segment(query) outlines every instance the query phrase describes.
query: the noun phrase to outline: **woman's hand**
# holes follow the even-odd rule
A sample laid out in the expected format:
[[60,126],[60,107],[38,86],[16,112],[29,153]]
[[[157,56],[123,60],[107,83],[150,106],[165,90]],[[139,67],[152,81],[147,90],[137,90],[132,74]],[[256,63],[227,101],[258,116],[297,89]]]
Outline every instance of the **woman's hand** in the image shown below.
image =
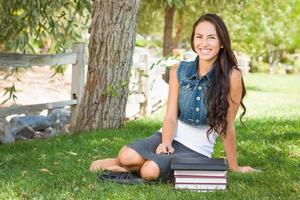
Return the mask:
[[158,145],[156,149],[156,154],[159,154],[164,153],[169,154],[174,152],[174,149],[171,144],[167,143],[162,143]]
[[261,172],[261,170],[255,169],[250,166],[241,166],[236,169],[231,171],[233,171],[243,173],[250,173],[257,172]]

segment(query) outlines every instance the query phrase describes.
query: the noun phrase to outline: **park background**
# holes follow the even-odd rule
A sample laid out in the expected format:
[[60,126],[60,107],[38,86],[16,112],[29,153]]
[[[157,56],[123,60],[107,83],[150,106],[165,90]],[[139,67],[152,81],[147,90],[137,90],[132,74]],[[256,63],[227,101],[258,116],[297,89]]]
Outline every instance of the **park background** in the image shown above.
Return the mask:
[[[244,121],[244,126],[237,121],[239,164],[250,165],[263,170],[258,174],[243,174],[229,173],[229,186],[225,192],[199,193],[172,190],[172,186],[167,184],[130,186],[102,183],[97,180],[96,175],[87,170],[92,160],[116,156],[119,148],[134,140],[145,137],[160,128],[164,112],[164,107],[151,116],[124,123],[120,129],[102,129],[87,131],[82,134],[66,134],[43,140],[29,140],[0,146],[0,199],[152,199],[156,198],[169,199],[193,198],[216,199],[300,199],[299,169],[300,143],[300,91],[299,86],[300,56],[300,27],[296,25],[300,18],[300,2],[296,0],[281,1],[277,0],[271,1],[212,1],[185,1],[181,0],[167,1],[152,1],[142,0],[136,20],[136,49],[141,51],[149,57],[147,65],[150,73],[164,72],[165,67],[191,53],[189,42],[192,24],[202,13],[210,12],[219,14],[228,26],[235,52],[248,60],[249,72],[243,75],[248,93],[245,100],[247,111]],[[89,43],[89,33],[93,1],[35,1],[16,1],[1,1],[0,52],[35,53],[54,54],[68,52],[76,41]],[[35,82],[46,87],[46,92],[37,96],[45,96],[55,90],[51,98],[69,98],[70,80],[67,65],[50,67],[26,69],[1,68],[1,88],[3,93],[7,92],[2,101],[6,100],[9,95],[19,97],[14,100],[10,99],[0,106],[3,107],[14,104],[35,104],[39,97],[32,97],[33,91],[28,90],[22,102],[21,92],[14,92],[24,86],[35,91],[44,90],[29,85]],[[214,153],[215,158],[225,156],[219,140]],[[38,77],[27,78],[28,74],[42,76],[43,83],[37,81]],[[166,83],[162,81],[156,90],[165,93],[161,86]],[[139,68],[138,64],[132,68],[132,75]],[[163,37],[170,33],[170,21],[173,26],[169,37]]]

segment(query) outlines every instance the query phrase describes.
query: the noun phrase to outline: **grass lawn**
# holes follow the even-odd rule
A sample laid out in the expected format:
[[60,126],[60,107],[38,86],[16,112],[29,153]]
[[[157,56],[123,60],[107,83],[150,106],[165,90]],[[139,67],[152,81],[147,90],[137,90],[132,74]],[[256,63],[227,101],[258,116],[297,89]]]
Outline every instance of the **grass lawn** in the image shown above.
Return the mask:
[[[87,171],[92,160],[116,156],[121,146],[139,138],[144,138],[160,128],[163,114],[163,110],[150,117],[128,123],[125,127],[119,130],[101,130],[79,135],[66,135],[44,140],[37,140],[4,145],[0,145],[0,199],[130,199],[285,199],[300,199],[300,75],[284,76],[257,74],[251,74],[244,77],[248,92],[245,103],[248,111],[245,120],[245,127],[237,121],[239,164],[244,165],[250,165],[262,170],[262,173],[252,174],[240,174],[230,172],[228,178],[228,190],[218,192],[202,193],[183,191],[174,191],[172,185],[167,184],[127,186],[98,181],[95,174]],[[219,140],[215,147],[214,157],[220,157],[224,156],[222,145]]]

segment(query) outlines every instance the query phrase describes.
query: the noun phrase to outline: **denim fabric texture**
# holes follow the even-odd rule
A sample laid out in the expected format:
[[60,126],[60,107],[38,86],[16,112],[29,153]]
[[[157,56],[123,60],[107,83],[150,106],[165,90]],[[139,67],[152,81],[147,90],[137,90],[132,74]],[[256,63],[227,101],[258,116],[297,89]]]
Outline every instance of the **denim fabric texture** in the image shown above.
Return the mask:
[[201,77],[198,74],[198,69],[199,57],[198,55],[194,61],[181,61],[177,70],[177,77],[180,85],[179,94],[179,120],[191,125],[198,126],[203,125],[207,125],[207,119],[206,114],[207,116],[206,97],[206,92],[213,77],[213,71],[214,67],[205,75]]

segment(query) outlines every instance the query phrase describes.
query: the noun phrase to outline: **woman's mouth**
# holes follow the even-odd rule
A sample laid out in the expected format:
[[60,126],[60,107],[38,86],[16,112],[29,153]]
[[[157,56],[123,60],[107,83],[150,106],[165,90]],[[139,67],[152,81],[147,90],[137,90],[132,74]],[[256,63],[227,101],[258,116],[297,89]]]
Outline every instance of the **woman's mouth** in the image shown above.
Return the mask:
[[211,50],[212,49],[204,49],[200,48],[200,52],[205,55],[206,55],[210,54]]

